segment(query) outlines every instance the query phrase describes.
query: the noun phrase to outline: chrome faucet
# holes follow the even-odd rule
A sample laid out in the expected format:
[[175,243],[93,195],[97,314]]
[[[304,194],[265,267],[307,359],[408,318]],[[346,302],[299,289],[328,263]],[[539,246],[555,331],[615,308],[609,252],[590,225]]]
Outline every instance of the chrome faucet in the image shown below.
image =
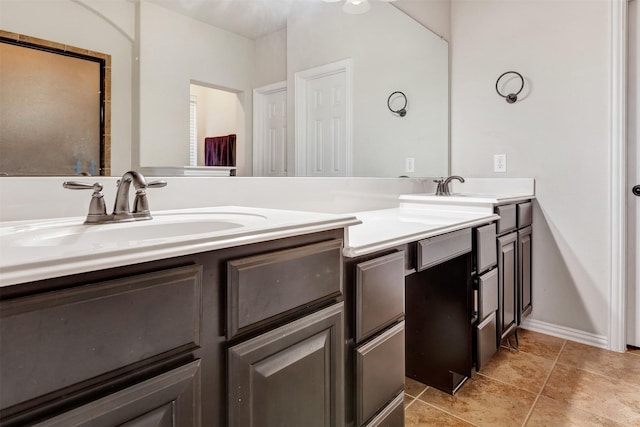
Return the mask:
[[[154,188],[163,187],[167,185],[166,181],[159,181],[147,182],[144,176],[138,172],[134,171],[127,171],[117,183],[117,191],[112,215],[107,213],[102,191],[103,187],[100,183],[89,184],[72,181],[64,182],[63,187],[69,189],[93,189],[92,198],[85,224],[99,224],[139,220],[148,220],[152,218],[149,208],[146,192],[146,188]],[[132,211],[129,206],[129,194],[131,185],[133,185],[136,191],[133,208]]]
[[451,181],[455,179],[463,183],[466,181],[460,176],[450,176],[446,178],[442,178],[438,180],[434,180],[435,184],[437,182],[436,195],[440,195],[447,196],[451,195],[449,187]]

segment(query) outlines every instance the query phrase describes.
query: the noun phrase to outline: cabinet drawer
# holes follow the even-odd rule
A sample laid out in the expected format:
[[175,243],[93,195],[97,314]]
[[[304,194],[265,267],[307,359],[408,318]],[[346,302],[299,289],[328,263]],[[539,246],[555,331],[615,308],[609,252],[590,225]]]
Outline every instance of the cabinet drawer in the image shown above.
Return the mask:
[[496,224],[489,224],[475,229],[476,249],[476,271],[479,273],[487,270],[496,265],[497,261],[496,232]]
[[199,427],[201,423],[200,411],[201,407],[200,372],[200,360],[188,364],[97,400],[35,425],[39,427],[65,427],[72,426],[81,427],[104,426],[160,426],[169,425],[179,427]]
[[356,341],[359,342],[371,336],[404,315],[404,253],[402,251],[358,264],[356,268]]
[[378,414],[368,423],[367,422],[366,427],[395,427],[404,426],[404,418],[405,414],[404,407],[404,393],[401,393],[392,401]]
[[342,240],[332,240],[296,248],[230,261],[227,265],[228,276],[227,283],[227,338],[231,338],[256,328],[279,315],[304,306],[342,293]]
[[419,241],[417,253],[418,259],[417,266],[417,270],[420,271],[467,253],[471,251],[472,247],[471,229],[465,229],[449,233]]
[[498,309],[498,269],[494,269],[484,274],[478,278],[479,300],[478,314],[480,319],[484,319],[488,315]]
[[404,389],[405,372],[404,355],[405,350],[404,329],[404,321],[383,333],[366,344],[356,349],[356,382],[357,386],[356,395],[356,421],[358,426],[362,425],[368,420]]
[[478,370],[487,363],[497,350],[497,325],[496,312],[494,312],[477,326],[477,365],[476,367]]
[[4,301],[0,305],[1,320],[0,325],[0,401],[2,409],[168,352],[186,351],[200,346],[202,267],[198,265],[182,267]]
[[525,203],[521,203],[517,205],[517,227],[522,228],[532,224],[532,213],[533,209],[532,202],[527,202]]
[[497,206],[495,209],[500,218],[497,222],[497,233],[500,234],[516,229],[516,204],[511,204],[507,205]]

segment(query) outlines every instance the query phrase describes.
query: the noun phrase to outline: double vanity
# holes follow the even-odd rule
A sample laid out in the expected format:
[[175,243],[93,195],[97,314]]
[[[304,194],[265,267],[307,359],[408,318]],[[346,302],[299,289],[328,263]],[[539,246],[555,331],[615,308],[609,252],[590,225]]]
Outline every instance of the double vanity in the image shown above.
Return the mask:
[[83,225],[82,217],[0,223],[0,424],[51,426],[87,425],[272,426],[395,426],[404,424],[404,375],[452,394],[494,354],[500,341],[516,334],[516,327],[531,309],[531,248],[532,193],[435,196],[431,194],[402,195],[394,208],[337,214],[232,206],[152,212],[153,220]]

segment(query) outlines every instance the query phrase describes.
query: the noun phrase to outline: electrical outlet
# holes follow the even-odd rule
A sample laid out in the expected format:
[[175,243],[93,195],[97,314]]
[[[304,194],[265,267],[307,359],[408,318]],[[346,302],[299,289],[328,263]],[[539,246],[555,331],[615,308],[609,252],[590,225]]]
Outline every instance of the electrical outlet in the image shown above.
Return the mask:
[[407,157],[405,160],[405,172],[415,172],[415,158],[411,157]]
[[507,170],[507,161],[506,154],[495,154],[494,157],[494,172],[506,172]]

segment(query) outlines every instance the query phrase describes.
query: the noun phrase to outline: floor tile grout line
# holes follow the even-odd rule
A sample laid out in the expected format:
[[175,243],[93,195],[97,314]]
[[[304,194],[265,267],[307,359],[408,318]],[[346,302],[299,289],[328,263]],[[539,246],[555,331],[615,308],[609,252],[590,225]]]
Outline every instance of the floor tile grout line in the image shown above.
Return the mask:
[[544,390],[554,370],[558,363],[559,358],[567,343],[567,340],[565,340],[553,363],[553,364],[539,392],[530,408],[528,413],[522,425],[522,427],[526,426]]
[[455,418],[471,425],[475,427],[478,427],[478,425],[464,418],[451,412],[439,407],[434,404],[420,400],[420,402],[435,409],[451,416]]
[[412,398],[412,399],[409,403],[405,405],[405,410],[414,403],[417,399],[417,398],[410,395],[406,393],[405,392],[405,396],[408,396]]
[[537,392],[531,391],[511,383],[505,381],[480,372],[477,372],[476,374],[500,383],[504,385],[510,386],[534,395],[537,395]]

